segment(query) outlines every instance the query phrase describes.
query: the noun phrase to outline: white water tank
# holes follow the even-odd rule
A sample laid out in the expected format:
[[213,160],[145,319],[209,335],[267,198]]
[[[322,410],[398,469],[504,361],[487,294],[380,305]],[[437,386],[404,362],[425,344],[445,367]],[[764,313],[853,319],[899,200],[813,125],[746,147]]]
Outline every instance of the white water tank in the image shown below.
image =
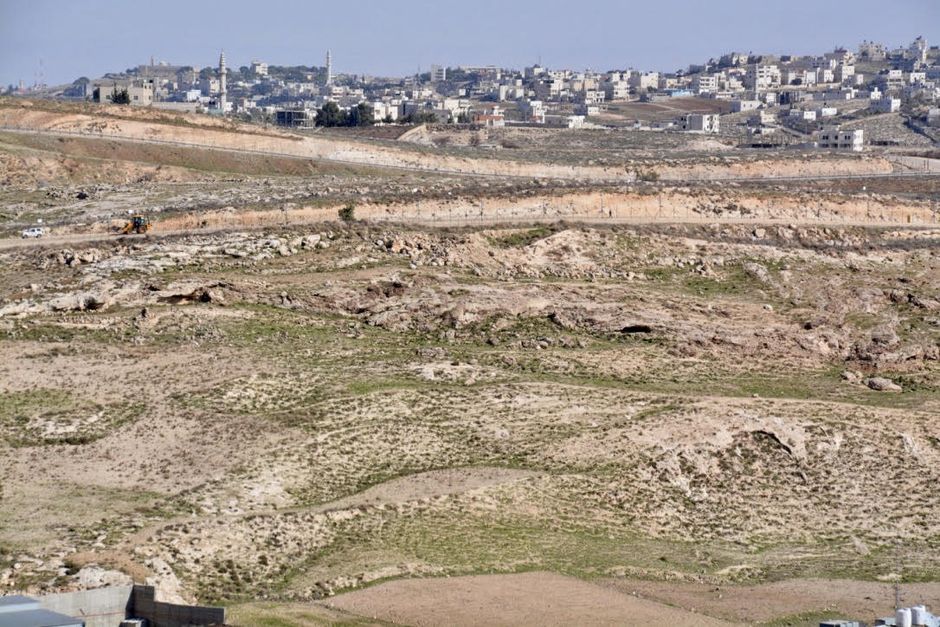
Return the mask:
[[924,626],[928,625],[929,613],[924,605],[920,605],[911,607],[912,619],[912,624],[916,626]]
[[912,627],[912,614],[911,609],[907,608],[896,609],[895,623],[896,627]]

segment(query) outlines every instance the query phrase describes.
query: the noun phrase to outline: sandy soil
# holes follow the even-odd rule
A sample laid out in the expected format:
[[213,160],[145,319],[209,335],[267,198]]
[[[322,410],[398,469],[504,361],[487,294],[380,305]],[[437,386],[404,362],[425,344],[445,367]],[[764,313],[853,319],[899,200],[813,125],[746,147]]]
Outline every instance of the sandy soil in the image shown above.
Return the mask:
[[[852,616],[871,624],[875,619],[890,615],[894,604],[894,585],[889,583],[843,580],[811,580],[797,579],[752,586],[733,586],[630,580],[613,580],[603,583],[612,589],[679,607],[694,607],[703,613],[733,621],[752,622],[770,621],[787,614],[830,612],[833,617]],[[940,583],[913,583],[902,585],[902,602],[906,605],[924,604],[931,608],[940,607]]]
[[368,589],[337,596],[325,604],[360,615],[408,625],[427,626],[446,624],[457,626],[488,625],[617,625],[668,624],[677,627],[706,627],[730,624],[723,621],[615,591],[607,588],[556,574],[535,572],[522,574],[458,577],[444,579],[402,580],[381,584]]

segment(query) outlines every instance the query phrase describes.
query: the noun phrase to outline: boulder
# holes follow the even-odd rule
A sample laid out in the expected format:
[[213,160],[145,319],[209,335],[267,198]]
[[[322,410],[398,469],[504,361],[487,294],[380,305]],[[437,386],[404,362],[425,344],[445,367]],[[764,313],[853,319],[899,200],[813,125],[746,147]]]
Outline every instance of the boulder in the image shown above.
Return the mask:
[[771,277],[767,269],[762,265],[752,262],[746,262],[742,264],[742,268],[748,276],[762,283],[771,283]]
[[54,311],[75,311],[98,310],[106,309],[112,304],[111,299],[105,295],[91,292],[76,292],[78,293],[66,294],[53,299],[49,303],[49,307]]
[[898,392],[902,391],[901,386],[895,383],[890,379],[882,377],[872,377],[866,380],[866,385],[871,389],[877,391],[885,391]]
[[312,248],[316,246],[321,240],[321,236],[318,234],[311,234],[306,236],[301,239],[301,248]]

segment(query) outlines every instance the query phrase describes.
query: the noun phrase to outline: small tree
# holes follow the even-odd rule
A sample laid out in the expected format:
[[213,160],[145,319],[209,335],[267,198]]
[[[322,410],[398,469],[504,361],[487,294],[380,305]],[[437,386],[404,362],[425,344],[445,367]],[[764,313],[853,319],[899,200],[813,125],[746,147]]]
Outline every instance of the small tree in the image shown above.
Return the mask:
[[356,126],[372,126],[375,122],[374,115],[374,111],[372,107],[366,103],[362,102],[352,111],[355,111]]
[[110,101],[114,104],[125,105],[130,104],[130,98],[128,90],[126,88],[118,91],[116,86],[115,86],[110,97]]
[[338,215],[339,219],[346,223],[355,221],[355,206],[351,203],[346,205],[338,211]]
[[374,111],[367,103],[361,103],[350,110],[346,119],[346,125],[351,127],[362,126],[366,126],[374,124]]
[[316,123],[317,126],[330,127],[341,126],[345,125],[347,121],[347,117],[335,102],[330,101],[324,104],[321,108],[317,110]]

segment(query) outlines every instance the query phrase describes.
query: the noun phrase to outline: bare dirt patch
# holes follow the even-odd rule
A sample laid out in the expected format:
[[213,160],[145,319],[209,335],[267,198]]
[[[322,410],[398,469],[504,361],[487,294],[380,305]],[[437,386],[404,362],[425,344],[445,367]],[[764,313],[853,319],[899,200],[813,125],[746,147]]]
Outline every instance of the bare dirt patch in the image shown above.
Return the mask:
[[519,625],[524,624],[557,625],[588,624],[593,625],[656,624],[662,623],[682,627],[728,625],[724,621],[613,591],[604,587],[556,574],[535,572],[511,575],[500,575],[393,581],[333,598],[325,605],[363,616],[375,617],[396,623],[415,625]]
[[[746,622],[760,622],[771,621],[787,615],[831,613],[833,617],[852,616],[872,624],[875,619],[891,614],[894,604],[894,585],[890,583],[843,580],[811,580],[798,579],[751,586],[735,586],[630,580],[624,581],[611,580],[604,584],[615,590],[639,595],[648,599],[682,608],[694,607],[701,612],[728,620]],[[908,605],[924,604],[931,608],[940,605],[940,583],[912,583],[902,586],[903,602]]]

